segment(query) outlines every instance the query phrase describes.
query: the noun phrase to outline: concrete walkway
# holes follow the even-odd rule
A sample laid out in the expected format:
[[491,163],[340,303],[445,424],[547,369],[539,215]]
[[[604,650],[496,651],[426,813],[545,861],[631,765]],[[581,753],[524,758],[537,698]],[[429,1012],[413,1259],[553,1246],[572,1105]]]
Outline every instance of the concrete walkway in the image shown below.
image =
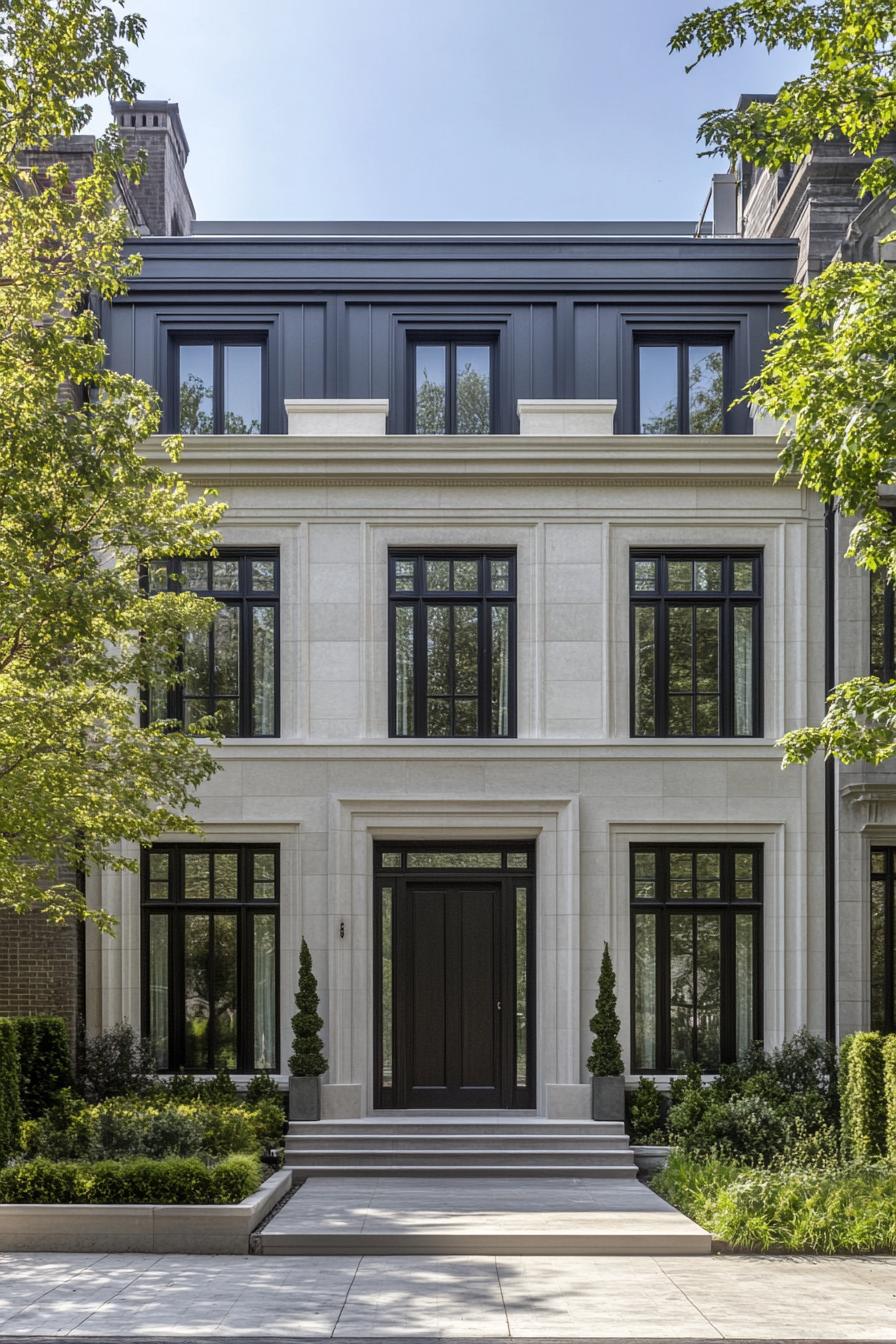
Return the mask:
[[41,1337],[157,1339],[363,1339],[391,1337],[497,1339],[839,1340],[896,1340],[896,1257],[566,1257],[174,1257],[9,1253],[0,1255],[0,1338]]
[[484,1175],[476,1180],[456,1175],[440,1179],[408,1177],[329,1177],[308,1179],[253,1240],[253,1246],[266,1255],[350,1254],[355,1255],[431,1254],[492,1255],[710,1255],[711,1236],[636,1179],[590,1179]]

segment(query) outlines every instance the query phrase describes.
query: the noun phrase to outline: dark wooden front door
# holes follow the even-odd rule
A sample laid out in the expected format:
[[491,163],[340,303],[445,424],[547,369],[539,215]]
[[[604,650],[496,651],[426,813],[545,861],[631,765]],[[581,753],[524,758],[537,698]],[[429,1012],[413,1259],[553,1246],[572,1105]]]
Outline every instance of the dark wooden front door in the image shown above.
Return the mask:
[[403,1011],[399,1008],[397,1045],[405,1066],[402,1104],[411,1107],[499,1107],[503,1106],[502,1049],[502,947],[501,886],[495,883],[466,881],[461,884],[408,883],[399,901],[397,937],[399,992],[404,991]]
[[374,1034],[375,1106],[389,1108],[528,1108],[534,1104],[534,846],[529,842],[485,844],[465,841],[451,847],[429,842],[378,842],[375,848],[376,879],[374,913]]

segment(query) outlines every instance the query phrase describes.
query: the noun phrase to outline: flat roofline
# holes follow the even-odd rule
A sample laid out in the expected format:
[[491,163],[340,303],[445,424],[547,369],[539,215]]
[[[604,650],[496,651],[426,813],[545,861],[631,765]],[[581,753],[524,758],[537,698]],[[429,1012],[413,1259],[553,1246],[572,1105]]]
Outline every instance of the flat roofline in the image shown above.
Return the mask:
[[656,220],[648,221],[214,221],[192,221],[191,232],[193,236],[231,236],[240,237],[267,236],[333,238],[485,238],[583,238],[619,236],[673,237],[694,236],[695,220],[677,221]]

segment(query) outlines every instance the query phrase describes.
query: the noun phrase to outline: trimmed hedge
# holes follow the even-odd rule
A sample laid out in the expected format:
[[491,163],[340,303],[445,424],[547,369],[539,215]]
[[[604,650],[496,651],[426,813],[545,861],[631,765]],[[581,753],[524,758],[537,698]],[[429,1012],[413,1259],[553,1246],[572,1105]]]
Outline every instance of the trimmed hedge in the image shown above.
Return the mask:
[[717,1237],[738,1248],[831,1254],[896,1252],[896,1168],[886,1162],[822,1167],[753,1169],[717,1159],[693,1159],[674,1151],[665,1170],[657,1174],[651,1183],[654,1190]]
[[236,1204],[256,1191],[263,1177],[259,1161],[246,1154],[233,1154],[210,1168],[197,1158],[173,1158],[162,1160],[139,1158],[127,1161],[103,1161],[94,1163],[58,1162],[38,1158],[0,1170],[0,1203],[39,1204]]
[[10,1019],[0,1019],[0,1165],[6,1162],[18,1147],[21,1118],[20,1091],[20,1076],[15,1023]]
[[882,1057],[885,1107],[886,1114],[885,1125],[885,1140],[887,1154],[892,1158],[896,1158],[896,1035],[889,1035],[884,1038],[882,1049]]
[[22,1111],[25,1118],[37,1118],[52,1104],[60,1090],[71,1085],[72,1074],[68,1035],[63,1019],[55,1016],[27,1016],[13,1019],[16,1035],[20,1075],[19,1089]]
[[844,1038],[840,1048],[841,1146],[846,1160],[865,1161],[885,1153],[886,1112],[885,1108],[883,1039],[878,1032],[860,1032]]

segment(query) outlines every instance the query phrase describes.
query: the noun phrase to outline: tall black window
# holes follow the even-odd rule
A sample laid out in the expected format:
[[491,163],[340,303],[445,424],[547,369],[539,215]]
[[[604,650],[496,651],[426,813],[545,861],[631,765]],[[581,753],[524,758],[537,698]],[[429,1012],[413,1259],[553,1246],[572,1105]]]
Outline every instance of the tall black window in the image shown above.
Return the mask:
[[885,682],[896,678],[896,625],[894,621],[894,588],[885,570],[880,569],[870,574],[870,673]]
[[228,845],[170,845],[144,850],[142,866],[142,947],[143,1031],[152,1043],[158,1069],[208,1072],[220,1069],[243,1072],[278,1068],[278,950],[279,856],[276,846]]
[[495,348],[493,343],[468,340],[428,340],[414,340],[410,344],[414,432],[420,434],[488,434],[493,432],[493,395]]
[[753,1041],[761,1039],[761,948],[762,846],[723,845],[719,846],[659,845],[631,847],[632,973],[632,1066],[634,1072],[678,1072],[695,1062],[710,1073],[740,1057]]
[[642,434],[718,434],[724,432],[726,407],[731,398],[727,390],[726,343],[702,337],[676,340],[660,339],[642,339],[636,344],[637,416],[638,431]]
[[223,549],[215,559],[171,559],[150,564],[147,571],[148,592],[187,591],[218,600],[218,612],[210,628],[188,636],[182,651],[182,682],[176,687],[149,687],[145,695],[147,722],[176,718],[187,726],[206,715],[216,714],[219,730],[227,736],[265,737],[278,735],[279,563],[276,551],[231,552]]
[[194,338],[178,340],[175,346],[175,375],[173,392],[174,420],[178,432],[191,435],[208,434],[259,434],[263,432],[263,375],[265,350],[263,342],[249,338]]
[[871,849],[871,915],[870,938],[871,970],[871,1029],[889,1033],[896,1031],[896,922],[896,847]]
[[751,737],[761,735],[761,555],[757,553],[633,553],[630,562],[631,620],[631,732],[633,736]]
[[515,554],[496,550],[482,553],[428,551],[421,553],[393,552],[389,558],[390,587],[391,735],[413,737],[511,737],[515,735]]

